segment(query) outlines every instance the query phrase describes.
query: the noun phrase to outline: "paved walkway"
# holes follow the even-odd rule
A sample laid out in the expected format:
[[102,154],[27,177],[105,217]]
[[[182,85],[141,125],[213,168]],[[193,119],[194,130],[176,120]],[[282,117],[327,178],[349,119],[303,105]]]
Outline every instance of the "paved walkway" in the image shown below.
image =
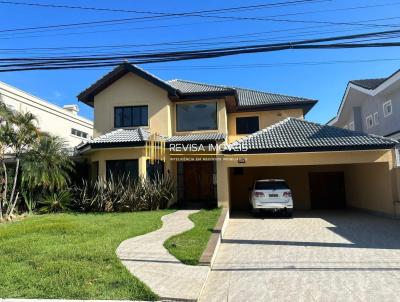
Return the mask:
[[209,267],[203,266],[192,266],[184,265],[173,256],[163,247],[163,243],[172,236],[186,231],[194,227],[193,222],[187,217],[191,214],[197,212],[193,210],[181,210],[162,217],[163,225],[161,229],[147,234],[129,239],[121,243],[116,252],[118,256],[129,271],[152,289],[160,298],[165,299],[197,300],[209,272]]
[[255,219],[250,217],[232,218],[230,220],[215,262],[209,275],[200,301],[292,301],[361,301],[400,301],[400,221],[352,211],[337,212],[333,211],[311,212],[296,213],[294,219],[278,218]]

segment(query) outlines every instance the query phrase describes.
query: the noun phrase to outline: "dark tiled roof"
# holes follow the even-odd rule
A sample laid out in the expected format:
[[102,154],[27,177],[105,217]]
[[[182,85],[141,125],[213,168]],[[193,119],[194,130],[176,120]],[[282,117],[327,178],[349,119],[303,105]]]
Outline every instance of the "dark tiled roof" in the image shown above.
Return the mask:
[[236,92],[231,88],[223,86],[213,85],[212,85],[201,83],[193,82],[191,81],[181,80],[176,79],[174,80],[167,81],[167,83],[184,94],[195,93],[219,92]]
[[135,74],[167,91],[169,97],[173,100],[178,100],[192,98],[196,98],[232,95],[236,97],[237,103],[234,107],[239,110],[260,109],[265,106],[268,109],[275,109],[275,107],[289,106],[299,108],[303,108],[306,113],[318,101],[310,99],[282,95],[259,91],[241,88],[217,85],[213,85],[183,80],[177,80],[165,81],[151,74],[135,65],[127,63],[123,63],[104,76],[78,95],[79,100],[91,106],[94,106],[93,102],[96,95],[123,76],[130,72]]
[[352,83],[363,88],[371,90],[375,89],[379,86],[385,81],[388,79],[386,78],[379,78],[375,79],[369,79],[355,80],[349,81]]
[[239,88],[235,88],[237,92],[238,96],[238,108],[251,107],[255,107],[265,105],[285,104],[304,103],[316,103],[316,100],[309,99],[298,97],[289,96],[278,94],[264,92],[247,89]]
[[295,118],[288,118],[282,121],[235,142],[227,146],[226,153],[246,153],[239,151],[233,149],[247,148],[249,153],[271,153],[294,152],[331,151],[357,150],[380,149],[388,149],[393,147],[396,143],[394,140],[344,129],[315,123]]
[[[78,150],[82,150],[89,146],[93,148],[103,147],[126,146],[126,147],[133,146],[137,145],[142,146],[149,140],[151,134],[147,129],[141,128],[134,129],[119,129],[100,136],[88,142],[82,144],[77,147]],[[174,136],[165,139],[167,143],[179,143],[202,142],[210,142],[225,141],[225,134],[221,133],[200,133],[198,134],[193,134]]]
[[219,92],[229,92],[236,93],[238,101],[238,109],[254,108],[264,106],[265,106],[296,104],[309,104],[314,105],[317,101],[315,100],[298,97],[289,96],[254,90],[235,87],[223,86],[219,86],[182,80],[172,80],[166,82],[184,94],[189,94]]
[[77,147],[80,150],[87,146],[93,146],[91,147],[102,146],[112,145],[119,144],[132,144],[145,143],[149,139],[150,133],[147,129],[141,128],[134,129],[119,129],[100,136],[88,142]]
[[203,134],[197,134],[179,135],[170,137],[167,139],[167,143],[179,143],[198,142],[209,142],[224,141],[225,139],[225,134],[221,133],[205,133]]

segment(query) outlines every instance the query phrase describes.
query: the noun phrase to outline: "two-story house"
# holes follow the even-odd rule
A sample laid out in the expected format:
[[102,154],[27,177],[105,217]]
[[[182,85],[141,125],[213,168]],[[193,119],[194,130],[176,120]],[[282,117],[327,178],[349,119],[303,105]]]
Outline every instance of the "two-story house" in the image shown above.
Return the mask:
[[37,125],[40,130],[60,137],[64,139],[68,147],[72,150],[76,146],[91,139],[93,134],[93,122],[83,117],[78,115],[79,109],[77,105],[66,105],[62,108],[22,90],[0,81],[0,100],[11,109],[20,112],[30,112],[35,115],[37,121]]
[[[184,202],[202,201],[212,205],[219,205],[235,210],[248,208],[248,190],[256,179],[275,178],[286,179],[294,194],[294,207],[304,209],[356,207],[393,215],[398,197],[397,176],[394,170],[393,140],[306,121],[303,116],[316,104],[316,100],[233,87],[213,85],[180,80],[165,81],[135,66],[126,63],[119,66],[79,94],[78,99],[94,108],[94,139],[78,148],[91,164],[92,176],[106,178],[112,175],[129,174],[133,176],[152,177],[155,170],[172,176],[177,182],[177,198]],[[164,141],[166,148],[158,153],[164,155],[164,160],[152,162],[147,145],[155,136]]]
[[360,131],[370,134],[374,134],[400,140],[400,70],[385,78],[353,80],[348,83],[346,90],[337,114],[328,124],[342,128]]

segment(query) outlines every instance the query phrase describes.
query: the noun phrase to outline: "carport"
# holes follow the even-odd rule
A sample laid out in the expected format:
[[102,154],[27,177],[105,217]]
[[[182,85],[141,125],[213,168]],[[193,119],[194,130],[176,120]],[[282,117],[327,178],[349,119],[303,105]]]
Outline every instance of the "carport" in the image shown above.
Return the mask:
[[282,166],[242,167],[230,168],[230,206],[231,210],[246,210],[249,208],[248,195],[248,188],[251,187],[255,180],[277,178],[286,180],[292,191],[295,209],[343,209],[347,207],[369,208],[372,210],[388,212],[392,211],[393,203],[391,197],[391,181],[389,173],[385,173],[388,169],[388,163],[370,163],[350,164]]
[[225,195],[226,203],[232,211],[249,209],[249,195],[248,188],[258,179],[280,178],[287,181],[292,191],[295,209],[333,209],[356,208],[392,215],[396,212],[395,205],[398,201],[397,180],[394,165],[395,161],[393,147],[395,142],[388,139],[324,125],[312,123],[297,119],[291,118],[258,132],[232,144],[247,149],[247,153],[230,151],[222,165],[226,168],[226,175],[227,193],[219,189],[220,197]]

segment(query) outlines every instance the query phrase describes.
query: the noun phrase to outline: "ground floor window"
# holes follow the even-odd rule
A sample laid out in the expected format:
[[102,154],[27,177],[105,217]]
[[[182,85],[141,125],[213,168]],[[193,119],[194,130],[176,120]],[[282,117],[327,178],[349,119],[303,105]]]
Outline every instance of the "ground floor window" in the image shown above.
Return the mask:
[[152,180],[158,179],[156,178],[164,176],[164,162],[162,161],[158,161],[158,160],[151,163],[150,160],[148,160],[146,161],[146,165],[147,177]]
[[108,180],[112,174],[115,178],[125,177],[123,176],[128,176],[133,179],[136,179],[138,176],[138,161],[139,160],[136,159],[132,160],[107,160],[106,163],[106,176]]

